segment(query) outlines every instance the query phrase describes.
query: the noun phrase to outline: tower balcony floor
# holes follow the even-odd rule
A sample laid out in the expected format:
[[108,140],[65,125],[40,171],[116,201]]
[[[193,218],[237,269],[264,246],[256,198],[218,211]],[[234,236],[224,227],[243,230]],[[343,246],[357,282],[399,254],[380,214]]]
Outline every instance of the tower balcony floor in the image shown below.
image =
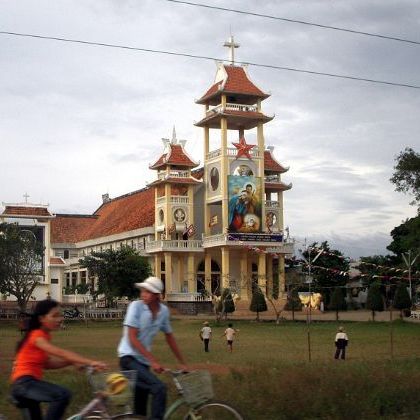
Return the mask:
[[203,246],[201,240],[156,240],[152,241],[146,242],[146,252],[151,253],[171,251],[176,252],[203,252]]
[[282,240],[283,236],[278,233],[258,233],[236,234],[223,234],[207,235],[203,235],[202,247],[207,248],[226,246],[230,246],[237,249],[251,247],[262,248],[264,251],[279,254],[294,254],[294,242],[285,242]]

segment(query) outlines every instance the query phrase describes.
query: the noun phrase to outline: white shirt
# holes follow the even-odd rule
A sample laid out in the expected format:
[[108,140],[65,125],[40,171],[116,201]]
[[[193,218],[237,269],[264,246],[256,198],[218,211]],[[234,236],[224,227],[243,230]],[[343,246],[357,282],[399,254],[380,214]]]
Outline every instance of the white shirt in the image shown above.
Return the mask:
[[233,341],[234,337],[236,332],[235,329],[228,327],[225,331],[226,339],[229,341]]
[[203,339],[210,339],[212,330],[211,329],[210,327],[206,326],[202,328],[201,333]]
[[335,339],[336,343],[339,339],[343,339],[347,341],[348,341],[348,338],[346,333],[342,332],[338,332],[336,335]]

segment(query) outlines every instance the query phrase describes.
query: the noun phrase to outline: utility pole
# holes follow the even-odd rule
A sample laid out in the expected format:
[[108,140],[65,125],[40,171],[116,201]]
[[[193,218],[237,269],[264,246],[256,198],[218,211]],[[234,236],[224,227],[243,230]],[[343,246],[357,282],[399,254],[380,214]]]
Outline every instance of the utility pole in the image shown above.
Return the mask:
[[402,253],[402,256],[406,265],[408,269],[409,289],[409,294],[411,302],[412,300],[412,290],[411,273],[411,269],[413,265],[417,259],[420,254],[418,252],[417,254],[413,259],[412,256],[412,251],[410,250],[406,253]]

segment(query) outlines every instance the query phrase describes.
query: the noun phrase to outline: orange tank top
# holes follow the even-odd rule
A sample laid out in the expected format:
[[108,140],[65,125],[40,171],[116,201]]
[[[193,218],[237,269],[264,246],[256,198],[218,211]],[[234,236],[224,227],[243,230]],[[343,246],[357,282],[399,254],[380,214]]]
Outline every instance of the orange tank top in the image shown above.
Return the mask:
[[43,375],[44,366],[49,357],[47,353],[36,346],[35,341],[39,338],[44,338],[50,342],[50,334],[40,329],[37,329],[30,332],[29,336],[17,354],[13,367],[11,378],[12,383],[20,377],[25,376],[31,376],[37,379],[41,379]]

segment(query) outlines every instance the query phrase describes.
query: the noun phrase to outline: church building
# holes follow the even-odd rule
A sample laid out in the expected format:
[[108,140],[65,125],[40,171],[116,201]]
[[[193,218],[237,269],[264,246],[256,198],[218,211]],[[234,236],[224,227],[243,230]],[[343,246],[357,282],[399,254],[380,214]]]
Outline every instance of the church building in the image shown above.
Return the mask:
[[186,141],[178,139],[174,128],[171,139],[163,139],[163,151],[148,167],[157,173],[155,181],[140,189],[115,198],[103,194],[101,206],[92,214],[53,214],[46,206],[28,203],[12,204],[4,203],[0,221],[17,222],[24,229],[30,229],[45,246],[44,270],[40,284],[34,293],[35,299],[44,299],[47,294],[58,300],[65,300],[78,284],[88,284],[89,274],[79,264],[79,259],[92,252],[129,246],[148,258],[155,276],[161,277],[165,285],[165,299],[169,302],[193,301],[220,294],[224,288],[229,288],[244,301],[250,301],[253,288],[258,285],[268,295],[275,288],[281,295],[285,288],[284,262],[286,255],[293,253],[293,243],[285,233],[283,217],[283,193],[292,187],[282,181],[282,174],[289,170],[274,157],[274,147],[265,145],[264,128],[274,117],[264,113],[262,104],[269,96],[251,80],[246,66],[234,64],[234,51],[238,46],[232,38],[224,44],[230,49],[230,63],[217,63],[215,80],[196,102],[203,110],[202,119],[194,124],[201,128],[204,148],[203,164],[200,168],[198,161],[188,154]]

